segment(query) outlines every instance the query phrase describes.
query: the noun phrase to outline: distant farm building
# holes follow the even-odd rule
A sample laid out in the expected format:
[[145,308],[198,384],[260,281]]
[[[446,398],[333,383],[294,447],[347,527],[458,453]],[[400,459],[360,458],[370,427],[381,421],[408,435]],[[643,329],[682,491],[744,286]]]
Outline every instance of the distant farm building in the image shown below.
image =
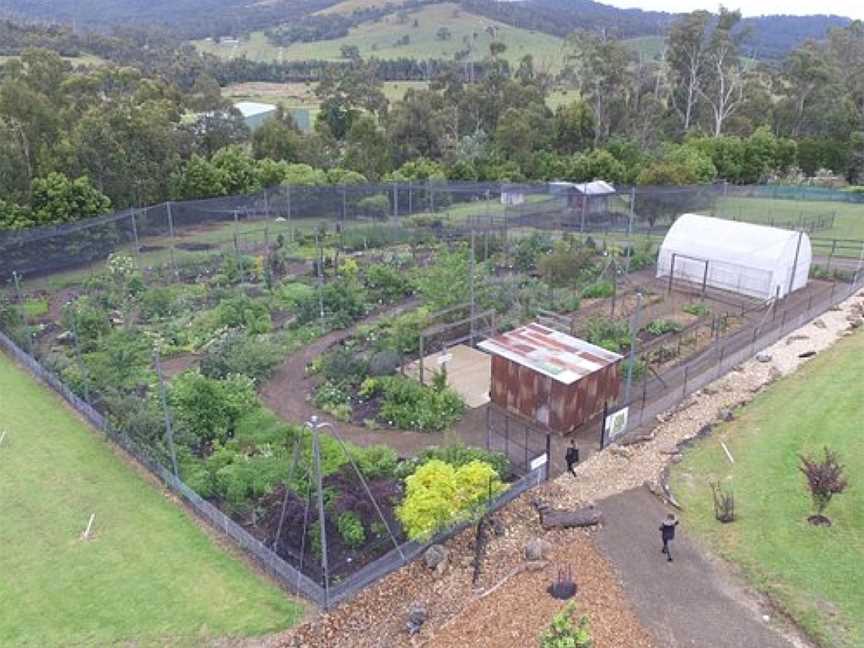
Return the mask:
[[[233,104],[241,114],[247,127],[253,132],[258,128],[268,119],[274,116],[277,110],[277,106],[273,104],[254,102],[243,101]],[[301,130],[305,132],[310,130],[311,126],[309,111],[304,109],[294,108],[283,108],[284,112],[290,115],[296,126]]]
[[584,208],[587,214],[600,214],[610,212],[610,201],[617,193],[614,186],[602,180],[595,180],[587,183],[555,182],[549,183],[550,193],[565,198],[567,207],[581,212]]
[[620,384],[618,366],[622,356],[587,342],[538,324],[534,323],[481,342],[478,347],[492,355],[491,376],[491,401],[501,408],[541,424],[560,433],[570,433],[603,411],[604,403],[614,401],[618,396]]
[[763,299],[777,296],[781,297],[807,285],[812,257],[811,243],[806,233],[686,213],[677,219],[668,232],[660,249],[657,268],[657,277],[667,277]]

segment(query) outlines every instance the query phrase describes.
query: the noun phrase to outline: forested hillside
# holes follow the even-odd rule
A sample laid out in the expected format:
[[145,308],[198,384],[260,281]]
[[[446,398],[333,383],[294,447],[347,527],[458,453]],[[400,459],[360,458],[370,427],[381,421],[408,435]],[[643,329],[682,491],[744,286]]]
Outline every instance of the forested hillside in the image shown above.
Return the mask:
[[[157,25],[189,40],[210,37],[244,37],[252,32],[267,30],[270,42],[276,46],[289,46],[293,43],[325,42],[348,37],[351,28],[368,27],[388,18],[393,19],[425,4],[434,4],[440,0],[272,0],[263,3],[246,0],[98,0],[7,0],[2,9],[11,15],[104,30],[118,26]],[[465,29],[473,29],[470,22],[482,17],[520,29],[563,38],[578,29],[601,32],[618,39],[663,35],[678,16],[671,13],[618,8],[589,0],[519,0],[508,2],[497,0],[460,0]],[[752,58],[778,59],[808,39],[822,40],[831,28],[847,26],[850,19],[835,16],[815,15],[811,16],[768,16],[745,18],[736,29],[744,37],[743,44]],[[291,53],[290,59],[329,58],[317,50],[307,56]],[[452,25],[442,25],[453,31]]]

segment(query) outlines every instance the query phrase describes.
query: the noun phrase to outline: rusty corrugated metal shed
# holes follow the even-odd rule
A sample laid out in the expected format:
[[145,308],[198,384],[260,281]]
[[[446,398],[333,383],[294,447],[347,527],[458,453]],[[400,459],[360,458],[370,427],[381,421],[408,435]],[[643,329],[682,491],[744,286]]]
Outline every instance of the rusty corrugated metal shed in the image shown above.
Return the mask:
[[619,392],[618,363],[623,357],[586,342],[535,323],[482,342],[479,347],[493,355],[492,364],[491,398],[497,405],[562,433],[571,432],[602,411],[604,402],[616,400]]

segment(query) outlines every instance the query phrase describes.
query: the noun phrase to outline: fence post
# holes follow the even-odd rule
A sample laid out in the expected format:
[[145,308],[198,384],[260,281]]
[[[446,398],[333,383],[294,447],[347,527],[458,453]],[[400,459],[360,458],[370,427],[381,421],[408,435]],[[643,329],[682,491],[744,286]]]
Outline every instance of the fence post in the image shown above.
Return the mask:
[[136,210],[133,209],[131,212],[131,221],[133,233],[133,237],[135,248],[136,254],[136,258],[138,263],[139,271],[143,271],[143,266],[141,260],[141,253],[139,237],[137,225]]
[[175,477],[179,477],[179,474],[174,443],[170,412],[168,408],[167,395],[163,374],[162,375],[159,351],[157,346],[154,350],[154,363],[160,387],[160,398],[164,416],[166,435],[168,442],[173,473]]
[[832,245],[827,264],[827,271],[830,272],[832,262],[836,249],[837,240],[832,238]]
[[600,450],[604,449],[606,446],[606,437],[605,428],[606,422],[608,415],[608,401],[604,400],[604,404],[602,416],[600,424]]
[[545,471],[545,480],[548,481],[550,477],[551,457],[551,436],[549,432],[546,432],[545,447],[546,456]]
[[344,222],[347,218],[347,191],[346,187],[343,183],[341,187],[342,207],[342,213],[341,220]]
[[398,182],[394,182],[392,187],[393,203],[393,216],[398,219]]
[[175,232],[172,207],[172,201],[168,201],[166,205],[170,239],[170,258],[175,279],[179,279],[179,274],[177,268],[175,256]]
[[89,375],[83,362],[81,354],[77,322],[77,312],[73,303],[71,318],[72,324],[73,340],[75,348],[76,363],[81,374],[85,400],[90,407],[92,405],[89,388]]
[[22,310],[27,342],[27,351],[29,355],[35,359],[35,356],[33,352],[32,332],[29,325],[29,318],[26,307],[25,308],[20,285],[20,279],[21,275],[13,270],[12,275],[16,292],[17,304]]
[[413,200],[412,183],[409,179],[408,184],[408,215],[413,215]]

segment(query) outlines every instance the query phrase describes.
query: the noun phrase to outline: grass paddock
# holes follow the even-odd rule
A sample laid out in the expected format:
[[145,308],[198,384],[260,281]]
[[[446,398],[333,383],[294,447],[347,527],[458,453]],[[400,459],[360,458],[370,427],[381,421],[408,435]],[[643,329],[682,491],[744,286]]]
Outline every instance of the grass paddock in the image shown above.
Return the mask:
[[[0,646],[198,646],[217,638],[259,635],[287,628],[299,620],[304,608],[236,557],[230,556],[176,504],[119,456],[64,405],[58,397],[0,354],[0,434],[6,432],[0,453]],[[91,514],[96,514],[90,541],[81,537]]]
[[[684,529],[703,539],[715,551],[740,567],[747,578],[760,590],[772,596],[821,646],[833,648],[859,648],[864,645],[864,434],[864,385],[860,380],[864,366],[864,335],[858,334],[835,344],[793,375],[778,382],[741,411],[738,419],[715,430],[714,434],[685,453],[684,461],[673,470],[671,486],[684,508]],[[850,485],[846,493],[834,497],[826,512],[833,522],[831,528],[814,527],[805,520],[813,511],[803,475],[798,471],[798,455],[820,453],[825,445],[837,451],[846,467]],[[738,521],[723,525],[714,520],[710,480],[718,480],[734,492]],[[724,440],[736,462],[730,464],[719,442]]]

